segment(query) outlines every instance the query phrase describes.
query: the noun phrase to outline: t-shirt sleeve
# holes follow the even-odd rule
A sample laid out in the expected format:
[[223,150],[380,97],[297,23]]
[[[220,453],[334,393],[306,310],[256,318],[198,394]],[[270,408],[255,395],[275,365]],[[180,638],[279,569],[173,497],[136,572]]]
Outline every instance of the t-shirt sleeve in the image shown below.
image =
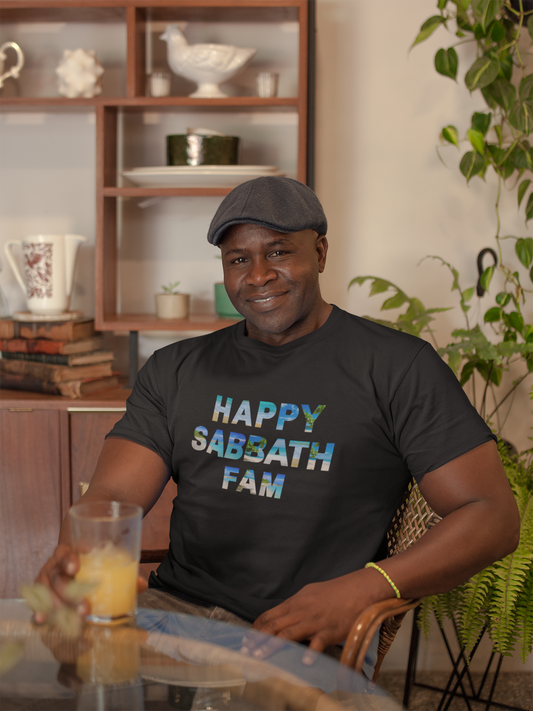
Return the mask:
[[131,394],[127,401],[126,413],[106,436],[125,438],[147,447],[161,456],[167,466],[171,471],[173,443],[168,427],[167,416],[167,405],[161,393],[161,388],[157,376],[156,358],[153,354],[140,371]]
[[496,438],[472,405],[453,372],[430,345],[426,343],[417,354],[395,392],[391,404],[395,443],[415,479],[420,482],[425,473],[432,471],[486,442]]

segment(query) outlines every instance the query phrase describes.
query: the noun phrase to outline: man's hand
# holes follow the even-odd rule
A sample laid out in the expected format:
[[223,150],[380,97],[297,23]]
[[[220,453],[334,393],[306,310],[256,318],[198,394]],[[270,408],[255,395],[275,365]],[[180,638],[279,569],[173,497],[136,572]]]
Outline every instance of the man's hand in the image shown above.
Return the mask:
[[[298,642],[309,641],[309,649],[315,652],[323,652],[327,646],[344,643],[353,624],[360,613],[372,602],[390,597],[392,592],[387,582],[374,575],[371,570],[363,569],[329,581],[306,585],[297,593],[281,604],[262,614],[254,623],[253,629],[284,639]],[[244,642],[242,652],[263,659],[273,653],[279,645],[274,641],[258,646],[251,639]],[[315,655],[311,653],[304,656],[304,663],[310,663]]]
[[[56,607],[60,607],[63,605],[72,606],[72,604],[65,595],[65,588],[74,578],[79,569],[79,559],[71,547],[65,544],[59,544],[55,550],[52,556],[44,565],[36,579],[35,583],[41,583],[51,590],[53,597],[53,602]],[[77,605],[77,612],[81,617],[85,617],[89,612],[90,608],[88,602],[85,600]],[[42,623],[46,622],[46,613],[42,612],[35,612],[34,618],[37,623]]]
[[[44,585],[52,591],[54,607],[58,608],[65,605],[73,608],[73,603],[65,593],[66,587],[74,578],[79,569],[79,557],[68,544],[59,544],[51,557],[44,565],[35,581]],[[76,612],[84,619],[90,612],[90,605],[87,599],[76,604]],[[144,592],[148,586],[146,579],[139,575],[137,579],[137,589],[138,593]],[[45,612],[35,612],[34,616],[35,622],[41,624],[46,622],[47,616]]]

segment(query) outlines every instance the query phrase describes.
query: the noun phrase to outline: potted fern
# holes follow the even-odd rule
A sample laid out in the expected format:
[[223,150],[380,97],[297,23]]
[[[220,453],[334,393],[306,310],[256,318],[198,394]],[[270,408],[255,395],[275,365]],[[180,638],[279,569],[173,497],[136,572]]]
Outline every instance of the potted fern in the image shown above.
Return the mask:
[[[402,309],[396,318],[371,319],[391,327],[431,340],[455,373],[464,387],[468,385],[473,403],[495,432],[500,434],[516,390],[533,373],[533,325],[526,322],[524,305],[533,280],[533,239],[528,235],[507,235],[501,231],[500,200],[503,189],[515,191],[519,210],[523,210],[526,224],[533,218],[533,149],[529,142],[533,127],[533,74],[529,73],[524,62],[525,44],[533,43],[533,5],[527,0],[436,0],[436,13],[423,23],[412,45],[416,46],[440,29],[448,30],[453,36],[452,44],[435,52],[435,70],[456,82],[459,68],[458,46],[469,42],[476,48],[476,56],[464,75],[466,89],[482,93],[486,108],[473,113],[467,134],[462,138],[454,125],[444,125],[440,138],[442,143],[455,146],[462,153],[458,167],[468,183],[493,171],[497,179],[495,202],[494,264],[482,270],[478,284],[463,288],[458,271],[443,258],[433,256],[450,272],[459,307],[465,319],[465,328],[454,330],[451,342],[441,348],[437,342],[434,322],[445,308],[424,306],[421,300],[406,293],[400,286],[377,276],[357,276],[349,285],[371,283],[370,295],[387,295],[381,307],[386,314]],[[518,454],[509,443],[500,442],[501,456],[522,517],[520,545],[514,554],[491,565],[465,584],[444,595],[426,598],[420,616],[423,629],[428,632],[431,611],[435,611],[440,624],[446,616],[455,619],[461,644],[470,656],[483,630],[487,631],[497,652],[509,656],[517,646],[524,662],[532,650],[533,633],[533,448]],[[470,323],[469,314],[476,291],[480,298],[493,284],[493,277],[499,271],[501,284],[479,323]],[[503,258],[503,240],[513,241],[516,262],[506,263]],[[519,373],[511,385],[503,389],[503,373],[511,368]]]

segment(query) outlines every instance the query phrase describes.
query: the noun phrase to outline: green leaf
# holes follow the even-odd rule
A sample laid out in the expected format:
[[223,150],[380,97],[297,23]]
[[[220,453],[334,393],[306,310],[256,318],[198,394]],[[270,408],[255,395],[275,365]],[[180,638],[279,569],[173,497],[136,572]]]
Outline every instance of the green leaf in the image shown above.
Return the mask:
[[419,33],[411,46],[411,48],[427,39],[440,25],[444,23],[444,18],[440,15],[431,17],[423,23],[419,32]]
[[473,0],[472,4],[472,8],[475,18],[482,26],[486,30],[492,21],[495,20],[498,13],[501,9],[503,4],[503,0]]
[[499,76],[508,81],[512,81],[513,67],[512,55],[508,52],[502,58],[502,54],[499,54],[500,68]]
[[479,132],[484,136],[486,135],[490,127],[492,119],[492,112],[487,113],[475,112],[472,117],[471,125],[473,129]]
[[53,602],[52,594],[49,588],[40,583],[36,583],[32,585],[24,584],[20,586],[20,593],[34,612],[43,612],[47,613],[52,611],[54,607]]
[[468,89],[471,91],[485,87],[492,83],[498,75],[499,71],[499,63],[496,58],[482,57],[477,59],[468,71],[465,77],[465,83]]
[[489,107],[489,108],[494,109],[498,108],[498,104],[492,95],[491,90],[492,84],[487,87],[481,88],[481,92],[485,101]]
[[518,188],[518,206],[520,207],[523,198],[528,188],[531,183],[531,179],[526,179],[521,182]]
[[529,267],[533,260],[533,238],[521,238],[517,240],[515,247],[515,251],[520,261],[525,267]]
[[494,271],[494,266],[492,265],[485,269],[481,275],[479,280],[482,287],[485,291],[488,291],[493,275]]
[[25,651],[25,646],[24,642],[16,641],[8,641],[0,645],[0,677],[5,673],[14,667],[23,659]]
[[486,144],[486,149],[489,155],[492,159],[495,166],[499,168],[506,154],[505,150],[494,145],[489,143],[490,144]]
[[508,304],[511,299],[511,295],[509,293],[505,292],[500,292],[496,297],[496,301],[500,306],[504,307]]
[[396,295],[386,300],[382,305],[381,310],[388,310],[402,306],[408,299],[404,293],[398,292]]
[[533,193],[531,193],[528,199],[528,201],[526,207],[526,223],[533,218]]
[[521,100],[524,101],[531,99],[533,99],[533,73],[524,77],[521,81],[519,87],[518,93]]
[[468,183],[473,176],[482,173],[485,167],[485,159],[476,151],[470,151],[465,153],[460,163],[460,168],[461,172],[466,178]]
[[455,80],[457,75],[458,65],[458,58],[456,50],[452,47],[448,49],[439,49],[435,56],[435,65],[436,71],[442,75],[447,76]]
[[502,23],[498,20],[493,23],[490,36],[492,40],[497,43],[501,42],[505,38],[506,32],[504,27]]
[[512,127],[528,135],[530,134],[533,128],[533,102],[529,100],[520,102],[520,101],[515,102],[510,111],[509,118],[509,122]]
[[438,5],[437,3],[438,9],[442,10],[446,7],[448,0],[438,0]]
[[462,362],[462,353],[458,349],[451,351],[448,355],[448,364],[455,374],[458,377],[460,367]]
[[98,581],[86,582],[80,582],[73,580],[66,585],[63,595],[68,601],[76,604],[85,599],[98,585]]
[[487,92],[495,103],[505,109],[505,111],[509,111],[511,107],[516,100],[516,89],[512,83],[502,78],[497,78],[483,90],[483,95],[487,101]]
[[533,167],[533,163],[531,155],[528,141],[523,141],[520,145],[516,147],[516,151],[514,152],[514,156],[516,167],[523,170],[531,170]]
[[369,294],[370,296],[382,293],[388,290],[391,285],[388,281],[381,279],[375,279],[372,284]]
[[442,135],[445,140],[455,145],[459,148],[459,141],[458,132],[455,126],[451,125],[447,125],[449,126],[444,127],[442,131]]
[[530,15],[527,21],[527,30],[532,40],[533,38],[533,15]]
[[523,318],[516,310],[507,315],[506,320],[509,324],[517,333],[522,334],[523,329],[524,327],[524,323]]
[[484,153],[485,145],[484,137],[482,133],[473,129],[469,129],[467,132],[468,139],[474,148],[478,153],[482,154]]
[[498,307],[493,307],[487,311],[484,316],[484,321],[487,323],[491,323],[499,321],[502,319],[502,308]]
[[472,287],[467,289],[462,292],[462,299],[466,302],[468,302],[474,295],[475,291],[475,287]]
[[530,278],[530,281],[533,282],[533,267],[532,267],[529,274]]

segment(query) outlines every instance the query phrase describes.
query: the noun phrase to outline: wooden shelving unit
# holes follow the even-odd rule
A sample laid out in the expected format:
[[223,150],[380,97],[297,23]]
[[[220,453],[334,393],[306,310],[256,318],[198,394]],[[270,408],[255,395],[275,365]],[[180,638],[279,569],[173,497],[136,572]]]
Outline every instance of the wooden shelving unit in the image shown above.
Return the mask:
[[[192,199],[205,196],[223,197],[230,190],[225,188],[142,188],[130,186],[120,178],[120,118],[124,113],[153,111],[183,115],[190,112],[241,114],[289,112],[294,115],[297,126],[296,164],[293,172],[300,181],[308,182],[308,55],[309,9],[314,0],[187,0],[0,0],[0,17],[3,25],[10,23],[118,23],[124,25],[126,49],[123,71],[124,89],[121,95],[99,96],[89,99],[70,99],[57,96],[0,96],[0,109],[4,111],[92,111],[96,117],[96,230],[95,253],[95,319],[98,330],[121,331],[175,330],[180,331],[215,330],[228,325],[232,321],[194,317],[182,321],[162,322],[152,315],[119,312],[118,281],[119,204],[121,200],[166,197]],[[251,96],[239,96],[221,99],[193,99],[188,96],[149,97],[145,96],[147,48],[147,34],[153,22],[264,23],[298,23],[297,95],[268,99]]]

